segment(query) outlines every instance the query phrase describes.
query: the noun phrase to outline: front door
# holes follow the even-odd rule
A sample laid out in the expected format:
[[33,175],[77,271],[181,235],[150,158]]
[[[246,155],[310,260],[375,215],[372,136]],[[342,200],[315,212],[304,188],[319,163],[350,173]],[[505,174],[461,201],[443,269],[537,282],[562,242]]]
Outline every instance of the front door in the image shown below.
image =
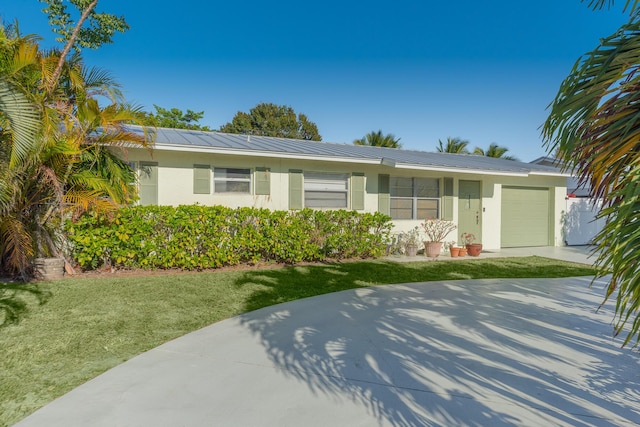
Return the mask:
[[461,233],[470,233],[476,236],[476,243],[482,243],[482,217],[481,194],[481,181],[459,180],[459,187],[458,216],[458,242],[462,243],[460,237]]

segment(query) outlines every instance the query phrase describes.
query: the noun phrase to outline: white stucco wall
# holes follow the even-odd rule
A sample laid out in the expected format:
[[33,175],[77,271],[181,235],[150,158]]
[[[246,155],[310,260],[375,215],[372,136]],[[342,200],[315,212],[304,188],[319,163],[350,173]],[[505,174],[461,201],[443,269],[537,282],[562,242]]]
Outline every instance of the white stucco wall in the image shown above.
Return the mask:
[[[482,196],[482,242],[485,249],[491,250],[500,249],[501,211],[501,194],[502,186],[549,187],[552,200],[553,243],[557,246],[563,245],[561,222],[562,214],[565,207],[566,177],[542,176],[532,176],[524,177],[501,175],[473,174],[432,171],[419,171],[407,169],[398,169],[384,166],[330,161],[317,161],[275,158],[265,158],[205,153],[179,152],[156,149],[152,157],[147,151],[131,149],[128,156],[130,161],[158,161],[158,204],[176,206],[181,204],[224,205],[232,207],[253,207],[287,211],[289,202],[289,169],[300,169],[310,171],[346,173],[365,172],[365,212],[375,212],[378,208],[378,174],[385,174],[402,177],[422,177],[439,178],[450,177],[454,179],[453,222],[458,223],[458,185],[460,179],[480,181]],[[214,194],[211,180],[212,194],[193,194],[193,168],[194,164],[203,164],[218,167],[248,168],[253,171],[257,166],[270,168],[271,195]],[[421,220],[399,220],[394,222],[394,232],[406,231],[420,225]],[[447,241],[458,240],[460,230],[456,230],[448,236]]]
[[[344,173],[365,172],[365,212],[376,212],[378,205],[378,173],[380,169],[370,165],[346,163],[273,158],[263,158],[201,153],[178,152],[155,150],[152,157],[147,151],[132,148],[127,159],[132,162],[151,161],[158,163],[158,204],[176,206],[181,204],[224,205],[232,207],[255,207],[276,210],[287,210],[289,202],[289,169],[300,169],[307,171]],[[211,183],[211,194],[193,194],[193,170],[194,164],[210,165],[211,167],[246,168],[253,170],[257,167],[266,167],[270,169],[271,194],[268,196],[221,193],[216,195],[213,191],[213,179]]]

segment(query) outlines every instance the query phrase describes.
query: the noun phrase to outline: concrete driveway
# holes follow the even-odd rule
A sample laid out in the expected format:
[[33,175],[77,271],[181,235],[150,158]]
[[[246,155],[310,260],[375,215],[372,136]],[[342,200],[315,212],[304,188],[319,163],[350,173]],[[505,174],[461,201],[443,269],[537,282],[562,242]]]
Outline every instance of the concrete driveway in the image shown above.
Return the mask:
[[270,307],[218,323],[168,343],[128,361],[85,384],[26,418],[18,426],[434,426],[619,426],[640,424],[640,354],[620,347],[620,340],[611,340],[612,304],[595,313],[603,294],[603,282],[589,289],[590,278],[559,279],[477,280],[405,284],[347,291]]

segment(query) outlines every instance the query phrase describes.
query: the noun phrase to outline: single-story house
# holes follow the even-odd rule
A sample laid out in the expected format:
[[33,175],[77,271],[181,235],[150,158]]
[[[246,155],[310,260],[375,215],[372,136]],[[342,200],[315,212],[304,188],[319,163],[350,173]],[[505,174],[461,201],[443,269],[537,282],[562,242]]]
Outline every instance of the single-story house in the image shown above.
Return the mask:
[[[565,203],[567,176],[555,167],[480,156],[430,152],[213,132],[158,128],[154,152],[136,148],[128,150],[128,159],[138,171],[140,180],[140,203],[166,205],[194,204],[268,208],[273,210],[318,209],[348,209],[364,212],[382,212],[392,217],[396,231],[407,231],[431,216],[454,221],[459,228],[446,240],[459,240],[462,232],[473,233],[487,250],[505,247],[563,245],[561,221]],[[131,130],[142,133],[142,129],[132,126]]]

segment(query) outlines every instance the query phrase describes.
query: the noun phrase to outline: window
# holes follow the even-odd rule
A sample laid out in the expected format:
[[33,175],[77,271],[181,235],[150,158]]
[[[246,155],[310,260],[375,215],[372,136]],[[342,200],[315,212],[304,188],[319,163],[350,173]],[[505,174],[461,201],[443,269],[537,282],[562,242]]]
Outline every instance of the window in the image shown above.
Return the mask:
[[314,208],[348,208],[348,174],[313,172],[304,172],[304,203],[305,207]]
[[250,169],[230,168],[214,168],[214,193],[231,193],[250,194],[251,182],[251,173]]
[[390,177],[390,214],[393,219],[424,219],[430,217],[439,218],[439,180],[434,178],[414,178]]

